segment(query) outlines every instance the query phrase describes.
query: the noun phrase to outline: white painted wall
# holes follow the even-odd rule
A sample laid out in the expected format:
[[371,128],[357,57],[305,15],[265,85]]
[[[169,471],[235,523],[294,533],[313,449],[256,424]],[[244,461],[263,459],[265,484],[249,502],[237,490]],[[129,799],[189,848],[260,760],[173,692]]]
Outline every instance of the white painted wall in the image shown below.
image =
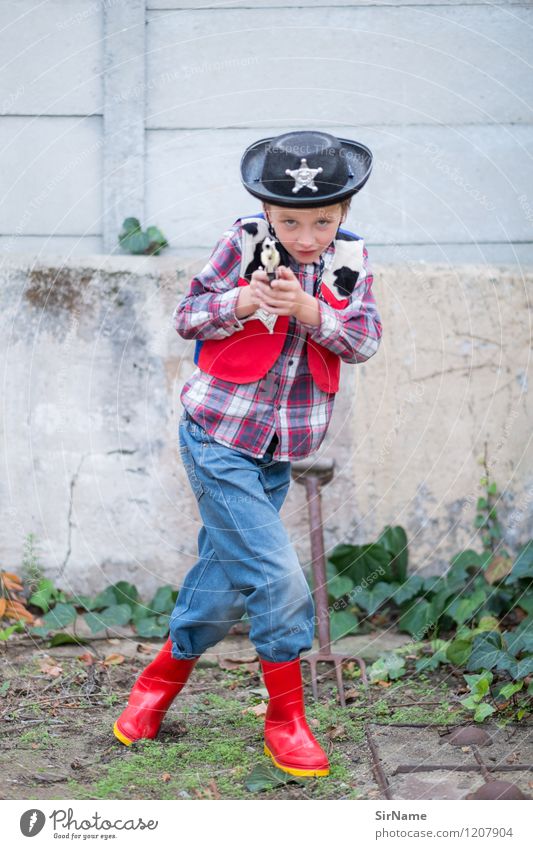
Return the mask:
[[161,227],[171,244],[169,254],[206,254],[228,223],[258,207],[240,186],[238,166],[242,149],[254,139],[296,127],[317,127],[365,141],[375,153],[375,173],[355,201],[349,224],[366,237],[373,260],[402,263],[407,261],[531,263],[533,259],[533,141],[532,112],[533,6],[518,2],[352,2],[344,0],[298,4],[290,0],[207,2],[88,0],[19,0],[0,4],[0,49],[5,62],[0,99],[0,162],[3,202],[0,207],[0,249],[12,253],[80,255],[97,252],[118,252],[117,231],[126,214]]
[[[28,257],[9,260],[0,270],[0,360],[3,364],[0,469],[0,546],[3,568],[17,572],[25,535],[32,530],[38,537],[46,573],[65,588],[91,593],[118,579],[132,579],[146,594],[164,582],[176,585],[195,561],[199,513],[180,459],[177,433],[181,388],[193,369],[194,344],[178,337],[171,323],[172,312],[196,267],[179,258],[97,257],[45,264]],[[533,487],[531,455],[530,330],[525,318],[533,273],[490,266],[464,266],[451,269],[430,265],[416,271],[395,266],[377,266],[375,292],[385,330],[378,355],[358,366],[344,364],[332,422],[318,455],[336,459],[336,478],[322,491],[326,548],[345,542],[366,543],[375,540],[387,523],[406,527],[412,570],[438,572],[462,548],[480,549],[479,533],[473,530],[485,442],[491,475],[503,493],[497,508],[511,552],[533,535]],[[303,487],[293,483],[282,514],[303,564],[309,562],[309,528]]]

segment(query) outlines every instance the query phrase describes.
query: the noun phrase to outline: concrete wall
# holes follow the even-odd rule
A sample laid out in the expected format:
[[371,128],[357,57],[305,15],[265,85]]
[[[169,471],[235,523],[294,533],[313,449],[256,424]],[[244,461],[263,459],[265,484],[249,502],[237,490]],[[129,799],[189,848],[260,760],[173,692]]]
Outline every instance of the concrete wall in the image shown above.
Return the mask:
[[367,238],[374,261],[404,264],[413,260],[450,263],[533,263],[532,4],[515,2],[370,2],[335,0],[331,3],[252,0],[217,3],[170,0],[49,0],[0,3],[0,46],[5,63],[0,98],[0,166],[4,179],[3,203],[0,207],[0,248],[10,253],[30,252],[43,256],[118,252],[117,235],[122,219],[131,214],[162,228],[176,257],[208,252],[221,231],[240,214],[254,212],[258,205],[241,189],[237,166],[244,147],[255,139],[296,127],[319,127],[362,140],[373,149],[376,159],[374,175],[354,203],[350,224]]
[[[3,265],[0,283],[2,378],[2,445],[0,479],[2,568],[17,571],[26,533],[36,532],[47,574],[64,587],[93,592],[115,580],[131,579],[146,593],[164,582],[176,585],[195,559],[199,514],[179,457],[177,434],[180,389],[193,368],[194,343],[182,340],[174,331],[170,317],[196,266],[175,258],[97,257],[45,264],[15,256]],[[533,271],[522,274],[512,267],[428,266],[421,270],[384,266],[376,268],[375,292],[384,324],[383,344],[375,357],[360,366],[344,366],[331,427],[319,454],[336,459],[338,473],[322,494],[326,544],[371,542],[387,523],[404,525],[409,536],[411,568],[431,573],[441,570],[459,549],[481,545],[472,530],[485,440],[491,474],[505,494],[498,506],[511,550],[533,535],[533,482],[530,443],[532,400],[526,396],[531,343],[527,314]],[[304,565],[308,560],[308,522],[303,488],[294,481],[282,513]]]
[[[238,164],[243,148],[257,137],[316,126],[366,142],[375,152],[375,173],[354,203],[349,224],[365,236],[376,275],[375,291],[384,322],[384,340],[377,357],[364,366],[344,368],[343,385],[323,453],[336,457],[339,472],[325,496],[326,543],[373,540],[387,522],[404,524],[412,541],[413,567],[438,571],[459,548],[469,544],[485,439],[497,483],[505,490],[502,507],[511,547],[532,534],[532,487],[526,395],[531,344],[528,294],[533,266],[532,3],[348,0],[187,2],[172,0],[18,0],[0,5],[0,49],[4,63],[0,94],[0,227],[3,378],[2,564],[17,570],[26,533],[38,533],[48,574],[81,590],[100,589],[107,581],[130,577],[146,590],[165,580],[177,583],[194,558],[198,516],[177,453],[178,392],[192,367],[193,344],[179,339],[170,325],[172,312],[191,276],[231,220],[258,207],[239,185]],[[121,220],[129,214],[161,227],[172,245],[163,258],[140,259],[120,255],[117,238]],[[284,511],[303,561],[307,559],[307,520],[302,488],[294,485]]]

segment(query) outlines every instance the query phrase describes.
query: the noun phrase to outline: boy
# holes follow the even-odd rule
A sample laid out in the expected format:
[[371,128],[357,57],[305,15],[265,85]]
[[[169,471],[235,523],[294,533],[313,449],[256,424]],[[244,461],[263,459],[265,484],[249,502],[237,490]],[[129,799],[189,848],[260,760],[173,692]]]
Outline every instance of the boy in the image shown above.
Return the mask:
[[328,427],[339,382],[340,362],[359,363],[371,357],[379,347],[382,325],[371,290],[372,281],[363,240],[341,229],[352,196],[361,189],[371,173],[372,155],[364,145],[318,132],[302,131],[256,142],[246,150],[241,161],[241,178],[246,189],[263,202],[263,215],[240,219],[223,235],[205,268],[192,280],[189,292],[173,313],[177,331],[183,338],[196,340],[195,369],[180,393],[184,409],[179,428],[181,456],[204,523],[198,535],[198,561],[185,577],[170,623],[170,635],[163,649],[135,683],[127,707],[115,725],[115,734],[127,746],[137,739],[155,737],[170,703],[183,687],[200,655],[224,636],[246,611],[269,697],[265,723],[265,752],[279,769],[300,776],[321,776],[329,774],[328,758],[310,730],[305,717],[300,654],[313,646],[314,606],[310,590],[279,514],[290,484],[290,459],[307,457],[320,447]]

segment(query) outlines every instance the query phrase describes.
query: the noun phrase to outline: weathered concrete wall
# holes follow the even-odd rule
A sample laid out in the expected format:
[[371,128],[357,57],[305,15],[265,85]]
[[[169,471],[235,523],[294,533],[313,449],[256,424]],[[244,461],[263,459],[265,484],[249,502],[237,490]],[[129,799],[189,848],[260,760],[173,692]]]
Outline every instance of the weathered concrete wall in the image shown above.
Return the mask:
[[0,167],[4,180],[0,220],[0,248],[6,252],[62,253],[67,256],[120,252],[117,237],[123,217],[133,215],[162,228],[176,257],[210,248],[220,232],[241,214],[251,214],[258,208],[240,185],[238,165],[244,147],[255,139],[295,128],[320,128],[367,142],[375,154],[375,170],[363,192],[355,199],[349,223],[368,240],[375,262],[417,261],[533,264],[533,103],[533,7],[531,2],[462,0],[380,2],[376,0],[309,0],[255,0],[193,3],[189,0],[42,0],[0,4],[0,50],[5,66],[0,83]]
[[[2,357],[2,443],[0,548],[3,568],[18,570],[25,534],[36,532],[47,573],[65,587],[94,592],[115,579],[132,579],[144,593],[165,582],[176,585],[195,559],[199,515],[179,458],[177,435],[180,387],[193,369],[194,343],[183,340],[173,330],[171,315],[196,266],[171,258],[90,257],[64,264],[58,259],[45,265],[15,257],[3,265],[0,285]],[[479,545],[471,530],[485,440],[491,470],[504,495],[499,507],[512,549],[533,534],[533,470],[531,460],[531,399],[526,396],[531,345],[529,305],[533,268],[523,275],[511,267],[462,266],[452,270],[436,266],[376,267],[375,292],[384,323],[383,343],[377,355],[362,366],[345,366],[332,424],[320,454],[336,458],[338,472],[323,496],[326,544],[373,541],[387,523],[404,525],[408,533],[412,567],[436,572],[462,547]],[[308,524],[303,488],[293,482],[283,513],[303,563],[308,560]]]

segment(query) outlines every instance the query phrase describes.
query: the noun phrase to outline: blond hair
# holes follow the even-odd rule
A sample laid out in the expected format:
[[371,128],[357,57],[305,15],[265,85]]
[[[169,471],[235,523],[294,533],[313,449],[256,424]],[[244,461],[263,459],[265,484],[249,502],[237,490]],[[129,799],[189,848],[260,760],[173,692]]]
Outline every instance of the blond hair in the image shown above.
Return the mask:
[[[343,200],[339,201],[334,204],[330,204],[324,205],[325,207],[329,206],[340,205],[341,209],[341,220],[344,221],[347,215],[350,208],[352,198],[350,197]],[[276,204],[271,202],[262,201],[265,211],[272,207],[283,208],[280,204]],[[317,204],[317,209],[322,205]]]

